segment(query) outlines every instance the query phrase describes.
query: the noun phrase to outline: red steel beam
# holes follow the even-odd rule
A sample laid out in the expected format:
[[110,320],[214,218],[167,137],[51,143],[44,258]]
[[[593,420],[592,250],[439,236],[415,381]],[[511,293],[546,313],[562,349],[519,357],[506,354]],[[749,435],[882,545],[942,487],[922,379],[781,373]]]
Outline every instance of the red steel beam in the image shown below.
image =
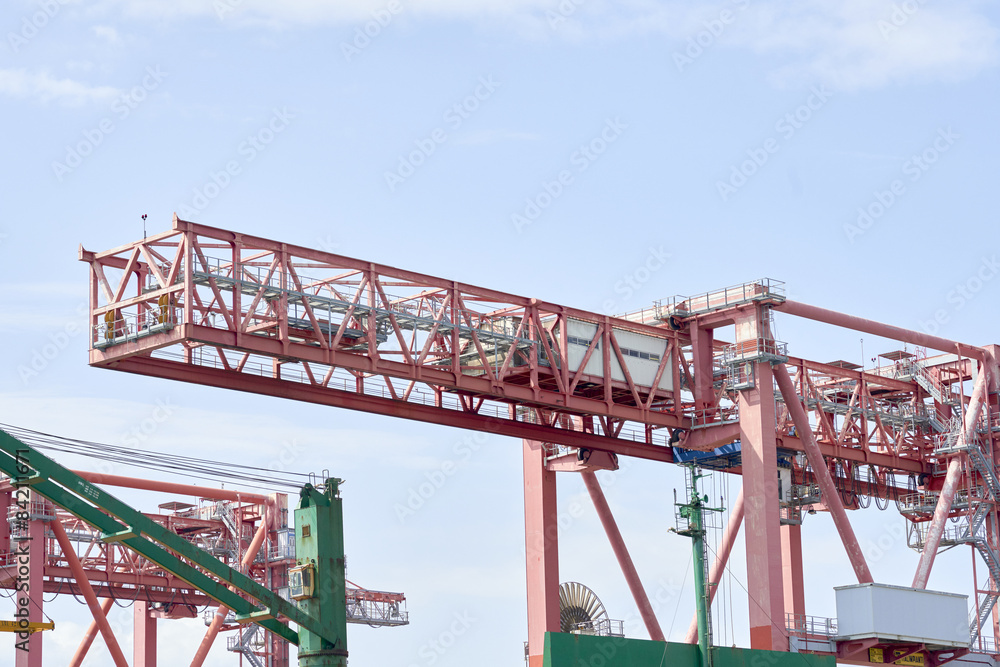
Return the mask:
[[797,395],[787,368],[784,364],[775,364],[774,369],[774,376],[803,444],[824,502],[830,512],[853,567],[860,583],[871,583],[873,579],[859,544],[821,451],[814,438],[807,414]]
[[[80,645],[68,665],[68,667],[81,667],[82,664],[99,630],[96,617],[91,623],[85,633]],[[100,608],[102,613],[106,618],[108,612],[114,604],[114,600],[110,598],[106,598],[102,603]]]
[[92,588],[85,572],[64,529],[59,521],[51,521],[49,525],[62,551],[77,582],[80,586],[84,598],[105,641],[116,667],[129,667],[112,629]]
[[525,439],[536,439],[541,441],[600,450],[661,462],[673,462],[672,448],[580,431],[573,431],[533,423],[502,419],[492,416],[447,409],[364,394],[259,376],[237,375],[223,370],[199,367],[157,358],[130,358],[119,361],[110,366],[116,370],[191,383],[343,408]]
[[104,485],[193,496],[207,499],[251,503],[256,503],[264,505],[271,504],[274,500],[267,495],[230,490],[217,489],[195,485],[174,483],[156,480],[150,480],[85,471],[72,471],[89,482]]
[[582,472],[581,475],[622,571],[639,611],[651,640],[664,642],[664,636],[618,527],[596,475],[591,472]]
[[[732,548],[737,538],[744,516],[744,496],[742,486],[732,506],[728,522],[709,574],[709,608],[711,606],[728,563]],[[692,620],[684,640],[685,643],[693,644],[697,643],[698,633],[696,613]]]
[[794,301],[788,300],[774,306],[779,311],[793,315],[849,329],[946,352],[956,352],[982,360],[986,352],[981,348],[920,332],[910,330]]
[[[961,456],[954,456],[949,463],[946,477],[936,505],[912,585],[913,588],[922,589],[926,587],[948,516],[950,512],[961,476]],[[988,373],[986,364],[981,364],[979,371],[965,416],[962,430],[957,443],[959,447],[966,442],[969,433],[975,433],[976,425],[986,401]]]

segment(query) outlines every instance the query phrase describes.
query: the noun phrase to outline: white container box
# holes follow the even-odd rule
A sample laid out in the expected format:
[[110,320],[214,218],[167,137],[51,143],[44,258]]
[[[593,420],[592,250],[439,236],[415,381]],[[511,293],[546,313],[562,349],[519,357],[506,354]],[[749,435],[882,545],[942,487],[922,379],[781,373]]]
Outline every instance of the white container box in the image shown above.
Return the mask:
[[835,588],[838,626],[837,641],[876,638],[883,640],[925,644],[935,647],[967,647],[971,639],[968,608],[968,596],[880,584],[860,584]]

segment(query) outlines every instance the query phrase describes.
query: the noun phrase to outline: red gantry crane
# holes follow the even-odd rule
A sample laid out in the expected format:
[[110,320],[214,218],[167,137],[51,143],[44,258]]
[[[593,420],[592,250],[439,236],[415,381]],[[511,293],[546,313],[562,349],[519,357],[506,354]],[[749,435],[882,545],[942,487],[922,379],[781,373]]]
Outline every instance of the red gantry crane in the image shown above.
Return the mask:
[[[661,629],[593,472],[616,468],[619,455],[670,463],[693,459],[742,476],[743,487],[708,580],[717,584],[741,524],[745,523],[751,648],[810,651],[861,665],[918,655],[931,667],[974,651],[996,654],[998,547],[996,446],[999,426],[997,347],[965,344],[788,300],[781,282],[764,279],[706,293],[660,301],[645,311],[612,317],[174,218],[171,230],[103,252],[79,251],[90,270],[91,365],[106,368],[523,438],[529,663],[540,666],[549,640],[551,665],[560,639],[556,472],[579,472],[587,486],[651,638],[663,641]],[[806,616],[802,580],[801,518],[804,510],[830,511],[860,586],[843,593],[845,609],[867,603],[879,617],[891,592],[875,584],[847,515],[874,500],[883,508],[891,498],[908,521],[910,545],[922,553],[912,585],[890,604],[934,607],[942,599],[923,594],[938,548],[967,543],[979,554],[988,574],[977,585],[964,635],[854,628],[849,633]],[[905,349],[884,354],[876,368],[796,358],[771,332],[775,311],[898,341]]]

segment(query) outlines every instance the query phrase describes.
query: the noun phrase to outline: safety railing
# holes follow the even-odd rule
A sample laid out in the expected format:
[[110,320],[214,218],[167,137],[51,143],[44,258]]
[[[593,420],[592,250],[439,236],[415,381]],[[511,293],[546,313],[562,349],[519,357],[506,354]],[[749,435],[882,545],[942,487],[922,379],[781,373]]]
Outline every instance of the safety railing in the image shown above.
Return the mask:
[[769,300],[782,303],[785,299],[785,282],[767,278],[757,280],[691,296],[675,296],[654,302],[654,307],[659,319],[666,319],[671,316],[683,317],[751,302]]
[[815,616],[802,614],[786,613],[786,628],[790,636],[803,637],[815,637],[834,638],[838,633],[837,618]]
[[[106,317],[92,328],[92,336],[91,343],[93,348],[100,349],[126,342],[135,341],[150,335],[171,330],[183,321],[183,312],[180,308],[167,307],[148,311],[140,315],[132,313],[119,313],[112,317]],[[114,314],[115,310],[108,313]]]

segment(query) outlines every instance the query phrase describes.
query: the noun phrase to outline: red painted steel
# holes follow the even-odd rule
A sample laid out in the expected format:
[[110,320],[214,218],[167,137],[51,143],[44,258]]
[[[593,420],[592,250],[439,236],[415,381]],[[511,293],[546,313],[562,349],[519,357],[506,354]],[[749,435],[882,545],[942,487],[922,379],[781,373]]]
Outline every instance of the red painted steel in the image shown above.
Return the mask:
[[545,449],[543,443],[525,440],[523,446],[525,515],[525,533],[529,667],[542,667],[545,632],[560,632],[559,594],[558,533],[558,513],[556,493],[556,473],[545,468]]
[[[191,662],[191,667],[201,667],[217,636],[224,623],[229,610],[225,605],[219,605],[211,623]],[[262,521],[253,538],[240,564],[240,570],[245,571],[254,560],[265,540],[269,527],[266,522]]]
[[784,364],[777,364],[774,368],[774,377],[804,445],[824,502],[831,514],[852,566],[860,583],[871,583],[873,579],[862,550],[848,518],[839,494],[822,454],[814,439],[812,429],[805,411],[796,394],[792,381]]
[[133,606],[134,625],[133,640],[133,667],[157,667],[157,618],[150,615],[150,603],[143,601],[136,601]]
[[[71,660],[67,667],[80,667],[87,655],[99,630],[96,619],[91,621],[91,623],[85,633],[80,645]],[[103,599],[100,608],[105,617],[114,604],[114,600],[110,598]]]
[[[558,576],[554,472],[544,469],[544,442],[672,463],[674,446],[707,450],[740,438],[742,461],[730,471],[742,474],[744,483],[752,646],[788,650],[783,624],[785,609],[798,614],[802,606],[799,529],[780,527],[775,479],[777,450],[807,453],[808,468],[795,456],[792,471],[796,483],[818,482],[860,580],[871,580],[839,495],[849,497],[858,478],[873,475],[882,481],[871,493],[885,498],[911,475],[927,475],[933,488],[943,425],[963,399],[963,383],[974,379],[974,359],[996,366],[989,350],[791,301],[767,279],[694,297],[678,297],[641,312],[617,318],[176,219],[171,230],[104,252],[79,251],[90,268],[92,366],[506,435],[524,439],[529,659],[538,664],[544,630],[558,628]],[[885,357],[892,362],[864,370],[844,362],[823,363],[787,356],[768,328],[772,310],[946,352],[938,358],[904,352]],[[994,377],[986,423],[1000,427]],[[955,484],[975,485],[972,473],[956,474]],[[746,368],[754,372],[746,385],[733,386]],[[727,327],[735,328],[733,346],[722,340]],[[993,451],[1000,452],[992,427],[986,434]],[[775,376],[782,393],[779,405],[773,399]],[[829,468],[845,471],[835,481]]]
[[[926,587],[947,520],[950,514],[962,472],[962,460],[956,456],[949,463],[947,472],[928,532],[923,551],[911,587],[922,589]],[[960,446],[975,434],[977,424],[986,401],[988,372],[985,363],[980,368],[969,404],[965,412],[964,427],[958,436]]]
[[782,566],[783,572],[783,582],[786,614],[793,614],[792,619],[804,619],[806,615],[804,592],[802,542],[802,526],[798,524],[781,525]]
[[81,586],[84,599],[90,610],[114,662],[117,667],[129,667],[114,633],[90,584],[86,574],[61,523],[57,521],[52,521],[49,526],[61,548],[75,579]]
[[777,456],[775,430],[775,407],[770,364],[757,362],[755,371],[758,385],[768,389],[753,388],[740,392],[739,398],[743,479],[745,499],[746,547],[751,648],[766,650],[789,650],[783,622],[785,617],[781,560],[774,557],[775,547],[780,544],[780,519],[776,483],[777,477]]
[[664,636],[649,600],[607,501],[596,475],[591,472],[582,472],[581,475],[622,571],[639,611],[650,638],[656,641],[664,641]]

